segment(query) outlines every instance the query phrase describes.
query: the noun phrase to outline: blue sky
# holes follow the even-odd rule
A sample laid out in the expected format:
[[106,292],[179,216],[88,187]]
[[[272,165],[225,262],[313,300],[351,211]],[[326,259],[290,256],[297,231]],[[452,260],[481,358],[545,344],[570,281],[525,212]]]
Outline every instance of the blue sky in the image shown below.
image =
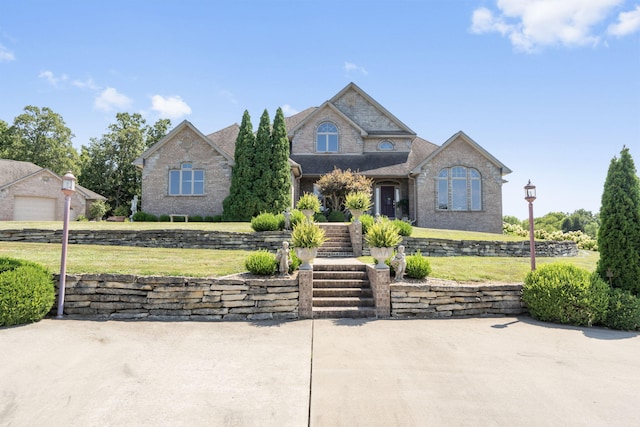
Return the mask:
[[523,187],[530,178],[538,188],[535,217],[553,211],[598,210],[609,161],[626,145],[640,168],[640,0],[327,0],[322,2],[305,0],[153,1],[45,1],[23,0],[2,3],[0,18],[0,119],[11,124],[27,105],[50,108],[61,115],[75,135],[74,145],[78,148],[105,133],[119,111],[142,113],[149,123],[166,116],[176,125],[186,118],[206,134],[240,121],[245,108],[250,112],[255,126],[265,107],[273,116],[278,105],[289,115],[328,100],[350,82],[354,82],[418,134],[439,146],[460,129],[513,170],[503,188],[504,214],[526,219],[528,212]]

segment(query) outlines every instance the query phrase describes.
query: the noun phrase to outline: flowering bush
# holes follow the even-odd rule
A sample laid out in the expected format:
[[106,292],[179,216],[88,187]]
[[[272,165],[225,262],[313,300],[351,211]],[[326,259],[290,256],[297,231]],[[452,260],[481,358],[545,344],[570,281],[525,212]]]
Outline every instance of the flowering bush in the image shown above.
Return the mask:
[[[597,241],[581,231],[572,231],[568,232],[556,231],[551,232],[544,230],[538,229],[534,231],[534,237],[539,240],[562,241],[574,241],[579,249],[597,251]],[[503,223],[503,234],[514,235],[524,237],[529,237],[529,232],[521,227],[520,225],[507,223]]]

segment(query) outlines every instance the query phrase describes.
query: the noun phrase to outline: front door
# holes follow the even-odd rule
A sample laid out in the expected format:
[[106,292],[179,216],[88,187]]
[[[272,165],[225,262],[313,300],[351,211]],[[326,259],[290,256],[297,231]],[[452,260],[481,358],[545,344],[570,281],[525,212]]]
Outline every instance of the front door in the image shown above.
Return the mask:
[[395,218],[395,186],[380,186],[380,214],[386,216],[390,218]]

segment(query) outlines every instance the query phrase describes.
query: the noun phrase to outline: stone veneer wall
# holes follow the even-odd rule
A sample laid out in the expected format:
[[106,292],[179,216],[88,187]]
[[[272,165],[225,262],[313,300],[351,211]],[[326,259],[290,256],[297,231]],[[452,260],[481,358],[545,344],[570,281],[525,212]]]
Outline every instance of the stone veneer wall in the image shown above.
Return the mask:
[[[215,278],[163,277],[107,274],[66,275],[64,314],[73,316],[108,319],[187,320],[251,320],[298,319],[298,279],[296,274],[289,277],[262,278],[247,274]],[[56,312],[58,308],[54,306],[51,312]],[[58,283],[59,275],[53,279]]]
[[395,318],[411,317],[430,318],[463,317],[497,315],[519,315],[527,311],[521,299],[522,284],[432,284],[426,283],[397,282],[390,285],[391,299],[391,316]]
[[[69,230],[69,244],[93,244],[121,246],[220,249],[236,249],[251,250],[264,249],[275,251],[280,247],[283,240],[290,240],[291,233],[286,231],[278,232],[244,233],[230,232],[187,230]],[[424,256],[484,256],[525,257],[529,256],[529,241],[510,242],[494,241],[466,241],[404,237],[402,243],[405,247],[407,253],[411,254],[419,249]],[[0,230],[0,241],[18,241],[42,243],[61,243],[62,230],[17,229],[15,230]],[[575,242],[536,241],[536,257],[558,257],[575,256],[579,253]],[[369,250],[365,244],[364,255],[370,255]]]

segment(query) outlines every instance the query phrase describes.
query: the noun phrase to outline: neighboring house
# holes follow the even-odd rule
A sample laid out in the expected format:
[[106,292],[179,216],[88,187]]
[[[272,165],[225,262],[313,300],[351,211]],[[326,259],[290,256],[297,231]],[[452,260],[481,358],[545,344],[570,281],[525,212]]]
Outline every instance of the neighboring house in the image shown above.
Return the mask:
[[[43,168],[29,162],[0,159],[0,220],[9,221],[62,221],[64,217],[64,205],[65,197],[61,190],[62,186],[62,178],[47,168]],[[92,202],[98,200],[105,200],[107,198],[76,184],[76,193],[71,197],[70,220],[74,220],[77,216],[82,215],[88,216],[88,209]]]
[[[423,139],[356,85],[351,83],[320,107],[313,107],[287,118],[286,123],[291,146],[290,162],[293,186],[292,203],[304,192],[312,192],[319,177],[337,168],[358,171],[375,180],[372,213],[414,220],[416,225],[423,227],[502,233],[502,191],[503,177],[512,171],[460,130],[439,147]],[[206,136],[185,120],[164,138],[142,154],[134,163],[142,168],[142,210],[154,214],[218,215],[222,213],[222,202],[229,192],[235,142],[239,129],[236,124]]]

